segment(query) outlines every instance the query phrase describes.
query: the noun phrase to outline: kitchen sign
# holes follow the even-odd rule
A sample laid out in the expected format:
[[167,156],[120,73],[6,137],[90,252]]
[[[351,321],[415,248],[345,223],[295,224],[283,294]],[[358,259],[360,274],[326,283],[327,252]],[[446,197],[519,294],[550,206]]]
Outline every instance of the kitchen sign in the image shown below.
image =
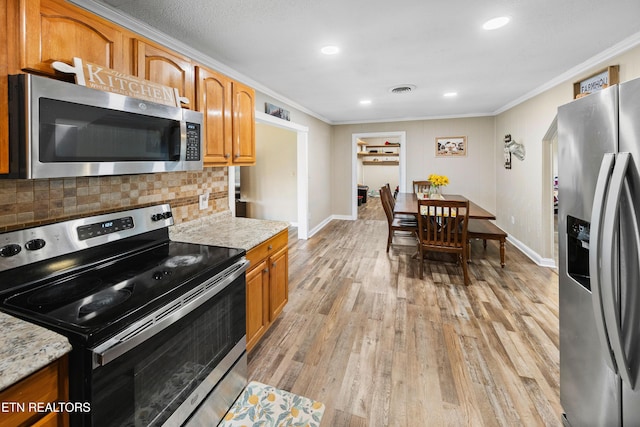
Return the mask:
[[591,76],[584,80],[574,83],[574,99],[576,99],[587,95],[591,93],[608,87],[615,84],[619,83],[619,65],[611,66]]
[[189,99],[184,97],[179,96],[178,89],[170,87],[122,73],[116,71],[102,66],[87,62],[83,62],[81,58],[73,57],[73,66],[60,61],[53,62],[52,67],[56,70],[65,73],[75,74],[76,84],[99,90],[120,94],[156,103],[178,107],[182,104],[189,104]]

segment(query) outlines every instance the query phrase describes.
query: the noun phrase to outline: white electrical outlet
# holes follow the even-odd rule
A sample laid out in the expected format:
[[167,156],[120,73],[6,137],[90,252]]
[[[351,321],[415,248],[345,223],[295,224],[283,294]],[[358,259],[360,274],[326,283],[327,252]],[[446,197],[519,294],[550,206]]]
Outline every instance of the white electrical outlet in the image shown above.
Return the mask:
[[204,210],[208,208],[209,197],[209,193],[208,192],[199,196],[199,208],[200,210]]

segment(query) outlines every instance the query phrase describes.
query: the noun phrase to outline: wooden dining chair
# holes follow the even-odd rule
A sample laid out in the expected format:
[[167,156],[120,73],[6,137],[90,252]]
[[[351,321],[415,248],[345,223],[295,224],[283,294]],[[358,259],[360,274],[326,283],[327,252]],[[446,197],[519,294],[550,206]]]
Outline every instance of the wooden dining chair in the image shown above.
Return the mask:
[[380,190],[380,197],[387,220],[388,226],[388,237],[386,251],[388,253],[396,232],[404,232],[404,233],[417,238],[418,224],[415,217],[398,217],[394,216],[393,209],[391,205],[391,201],[393,198],[386,187],[382,187]]
[[431,186],[431,182],[427,180],[423,180],[415,181],[414,179],[413,184],[413,192],[416,193],[428,193],[429,189]]
[[380,197],[382,197],[382,193],[384,193],[390,196],[388,200],[390,204],[391,202],[391,208],[392,212],[396,204],[396,200],[391,193],[391,188],[388,183],[381,188],[380,189]]
[[455,254],[463,270],[464,285],[469,285],[469,279],[467,261],[467,235],[469,207],[469,200],[462,201],[431,199],[418,200],[418,214],[419,257],[420,263],[419,272],[421,280],[423,278],[424,256],[426,251],[435,251]]
[[405,220],[411,220],[417,223],[417,216],[409,214],[398,214],[394,212],[395,209],[396,199],[391,192],[389,184],[387,184],[380,189],[380,193],[381,197],[384,192],[391,207],[391,210],[393,214],[394,218],[397,218]]

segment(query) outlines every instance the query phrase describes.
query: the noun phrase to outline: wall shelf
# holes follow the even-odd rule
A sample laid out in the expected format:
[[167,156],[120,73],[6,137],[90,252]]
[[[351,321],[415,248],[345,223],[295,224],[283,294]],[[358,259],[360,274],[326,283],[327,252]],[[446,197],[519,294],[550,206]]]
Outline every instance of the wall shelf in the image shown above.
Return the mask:
[[363,161],[363,165],[368,165],[387,166],[395,166],[399,165],[399,161]]
[[357,156],[361,156],[366,157],[366,156],[373,157],[388,157],[399,156],[399,153],[394,152],[388,153],[379,153],[363,152],[359,152]]

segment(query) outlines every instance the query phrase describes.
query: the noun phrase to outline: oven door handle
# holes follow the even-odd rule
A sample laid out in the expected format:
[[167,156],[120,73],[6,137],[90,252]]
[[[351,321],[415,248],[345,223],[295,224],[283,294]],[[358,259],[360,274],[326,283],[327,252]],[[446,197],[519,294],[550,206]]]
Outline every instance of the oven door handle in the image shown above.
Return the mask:
[[204,303],[217,294],[246,272],[249,262],[244,258],[175,300],[129,326],[129,327],[103,343],[92,349],[93,357],[93,369],[103,366],[116,359],[128,351],[167,328],[199,307]]

